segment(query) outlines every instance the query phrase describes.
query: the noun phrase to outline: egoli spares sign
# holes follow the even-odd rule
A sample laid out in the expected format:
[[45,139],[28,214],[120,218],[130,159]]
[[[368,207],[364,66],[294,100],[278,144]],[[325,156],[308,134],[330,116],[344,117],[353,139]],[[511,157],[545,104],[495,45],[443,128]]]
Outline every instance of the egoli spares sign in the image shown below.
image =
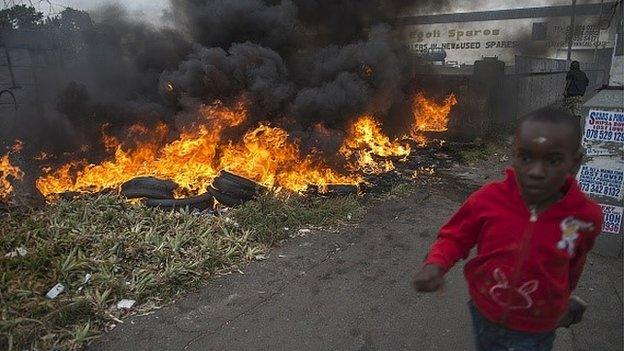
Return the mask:
[[603,231],[607,233],[618,234],[620,233],[624,208],[619,206],[614,206],[610,205],[600,204],[603,214]]
[[579,171],[577,178],[583,192],[601,197],[605,197],[614,199],[621,201],[623,197],[624,185],[624,170],[618,170],[594,167],[586,165],[583,165]]
[[588,141],[598,141],[624,143],[624,112],[594,110],[590,110],[585,126],[584,139]]

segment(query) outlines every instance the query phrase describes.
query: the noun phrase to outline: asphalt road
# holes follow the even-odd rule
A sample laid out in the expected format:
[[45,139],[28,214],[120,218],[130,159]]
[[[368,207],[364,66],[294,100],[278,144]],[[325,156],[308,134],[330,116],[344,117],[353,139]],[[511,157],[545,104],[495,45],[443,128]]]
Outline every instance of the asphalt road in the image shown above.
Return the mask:
[[[448,290],[441,294],[416,294],[410,286],[410,276],[423,258],[435,237],[437,230],[468,194],[471,186],[451,181],[403,199],[385,199],[371,205],[367,215],[358,225],[335,232],[317,232],[295,238],[273,251],[267,260],[252,263],[240,274],[217,278],[203,288],[148,316],[131,318],[104,337],[89,349],[95,350],[440,350],[472,350],[472,330],[466,305],[467,294],[460,264],[447,275]],[[619,351],[623,350],[622,273],[622,260],[592,256],[577,293],[591,304],[586,321],[579,326],[559,333],[556,350],[582,350]]]

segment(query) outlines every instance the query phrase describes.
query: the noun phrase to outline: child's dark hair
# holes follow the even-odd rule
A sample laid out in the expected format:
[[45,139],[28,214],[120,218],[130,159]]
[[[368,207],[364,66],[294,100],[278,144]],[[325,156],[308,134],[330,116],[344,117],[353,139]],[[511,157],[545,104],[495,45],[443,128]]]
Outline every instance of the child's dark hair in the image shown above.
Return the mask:
[[543,107],[523,117],[518,125],[518,129],[526,122],[542,122],[566,125],[570,127],[574,134],[575,138],[574,142],[575,148],[574,152],[580,151],[581,147],[582,131],[579,118],[562,109],[550,107]]

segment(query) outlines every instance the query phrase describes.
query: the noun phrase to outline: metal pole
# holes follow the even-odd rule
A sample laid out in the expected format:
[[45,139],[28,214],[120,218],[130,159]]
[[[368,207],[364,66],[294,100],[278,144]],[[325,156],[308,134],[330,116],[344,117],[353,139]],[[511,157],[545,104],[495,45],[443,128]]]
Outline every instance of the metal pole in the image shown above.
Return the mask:
[[597,62],[597,57],[598,43],[600,40],[600,33],[602,29],[602,25],[603,11],[604,0],[601,0],[600,7],[600,12],[598,24],[598,36],[597,41],[595,45],[593,57],[593,61],[595,65]]
[[570,26],[568,42],[567,57],[567,61],[571,61],[572,46],[574,37],[575,19],[575,9],[577,1],[578,0],[572,0],[572,10]]

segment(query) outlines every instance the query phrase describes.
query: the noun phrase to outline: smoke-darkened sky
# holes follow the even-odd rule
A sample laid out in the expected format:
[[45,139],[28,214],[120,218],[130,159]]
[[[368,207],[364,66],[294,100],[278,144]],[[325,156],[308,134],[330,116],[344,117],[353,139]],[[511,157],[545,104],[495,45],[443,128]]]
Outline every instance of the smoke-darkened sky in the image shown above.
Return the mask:
[[[107,0],[57,0],[53,3],[78,9],[93,10],[106,4],[118,4],[127,9],[129,13],[135,17],[158,23],[162,18],[163,11],[169,9],[169,0],[135,0],[129,1]],[[571,4],[571,0],[517,0],[512,2],[496,0],[461,0],[452,2],[447,8],[439,9],[433,12],[456,12],[481,11],[528,7],[553,6]],[[589,3],[599,3],[601,0],[579,0],[578,4]],[[47,5],[40,5],[43,12],[48,10]],[[412,14],[422,14],[421,9],[420,13],[411,13]],[[410,12],[405,14],[410,15]]]

